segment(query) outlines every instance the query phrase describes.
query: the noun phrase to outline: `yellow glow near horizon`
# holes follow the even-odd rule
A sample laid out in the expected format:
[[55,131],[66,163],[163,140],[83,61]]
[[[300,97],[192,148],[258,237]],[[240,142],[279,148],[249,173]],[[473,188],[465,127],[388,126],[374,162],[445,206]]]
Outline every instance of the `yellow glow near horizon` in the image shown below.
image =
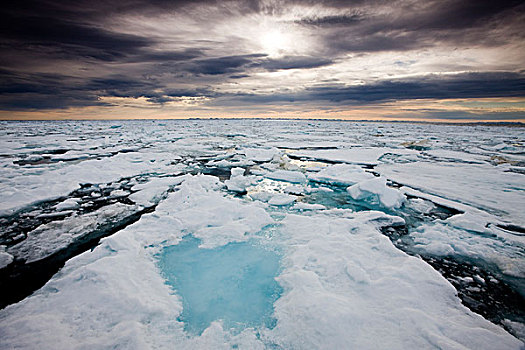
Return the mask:
[[[104,106],[78,107],[54,110],[12,111],[0,111],[0,120],[50,120],[73,119],[81,120],[86,119],[172,119],[205,118],[287,118],[310,119],[330,119],[390,121],[396,120],[403,121],[418,121],[460,123],[469,122],[525,122],[525,98],[448,99],[438,100],[430,99],[389,102],[370,105],[338,107],[327,109],[319,109],[314,106],[302,105],[267,105],[265,108],[241,111],[234,108],[214,108],[204,105],[198,106],[199,101],[176,101],[159,107],[149,102],[144,98],[135,99],[127,98],[113,98],[105,101],[111,104]],[[500,112],[500,105],[507,105],[506,112],[512,111],[520,116],[510,119],[491,119],[489,113]],[[463,113],[474,113],[471,118],[440,118],[433,112]],[[479,106],[487,105],[484,109]]]

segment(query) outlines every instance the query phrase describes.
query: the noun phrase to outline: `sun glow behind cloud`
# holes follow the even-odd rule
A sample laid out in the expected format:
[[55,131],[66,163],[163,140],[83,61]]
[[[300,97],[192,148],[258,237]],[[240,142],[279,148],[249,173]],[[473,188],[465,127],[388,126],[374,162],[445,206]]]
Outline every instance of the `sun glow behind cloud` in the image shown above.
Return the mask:
[[285,52],[286,52],[292,41],[291,37],[280,31],[275,29],[271,29],[262,35],[261,40],[261,45],[264,51],[268,53],[271,56],[276,56]]
[[[456,102],[424,109],[420,101],[478,101],[484,99],[525,97],[523,40],[524,6],[509,5],[512,10],[504,11],[497,6],[487,5],[476,12],[478,1],[470,0],[461,3],[434,1],[408,11],[405,2],[382,3],[368,2],[347,4],[343,2],[289,3],[269,1],[182,2],[157,4],[133,2],[117,9],[91,4],[82,13],[82,4],[69,8],[50,0],[49,10],[41,9],[46,20],[35,24],[34,13],[24,8],[17,11],[28,18],[26,23],[18,17],[12,33],[3,42],[8,49],[1,53],[6,64],[1,76],[3,82],[0,103],[2,117],[21,118],[33,113],[40,115],[50,112],[74,116],[83,108],[111,117],[119,107],[125,113],[149,118],[157,112],[158,117],[200,116],[272,116],[279,115],[312,117],[316,115],[353,118],[358,111],[382,110],[385,118],[401,114],[385,112],[385,105],[406,105],[405,113],[429,119],[431,111],[434,118],[486,119],[491,112],[496,119],[524,120],[523,107],[512,104],[495,106],[488,104],[459,106]],[[57,27],[72,35],[62,35],[56,32]]]

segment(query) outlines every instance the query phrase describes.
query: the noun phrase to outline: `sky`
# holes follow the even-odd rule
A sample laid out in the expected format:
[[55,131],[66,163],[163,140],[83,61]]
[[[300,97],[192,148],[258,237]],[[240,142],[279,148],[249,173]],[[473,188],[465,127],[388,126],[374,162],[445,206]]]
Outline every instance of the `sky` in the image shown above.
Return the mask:
[[259,117],[274,118],[326,118],[368,120],[485,121],[525,121],[525,1],[466,0],[390,1],[379,0],[231,1],[107,0],[46,1],[6,0],[0,10],[0,119],[94,119]]

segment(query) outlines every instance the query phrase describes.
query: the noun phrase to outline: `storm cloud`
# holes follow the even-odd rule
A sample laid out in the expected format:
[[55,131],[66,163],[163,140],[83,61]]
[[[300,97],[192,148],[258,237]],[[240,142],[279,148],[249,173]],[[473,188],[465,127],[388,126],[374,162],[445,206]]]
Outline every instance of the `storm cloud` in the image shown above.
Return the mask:
[[[143,99],[153,106],[163,106],[184,98],[199,98],[200,107],[238,106],[240,110],[249,103],[260,107],[284,104],[307,104],[321,109],[423,99],[524,98],[525,94],[524,72],[525,52],[525,4],[520,1],[391,1],[235,1],[153,1],[127,0],[112,4],[99,0],[68,2],[55,0],[9,1],[0,12],[0,110],[23,111],[115,106],[108,98]],[[442,119],[455,118],[447,113],[441,113]]]

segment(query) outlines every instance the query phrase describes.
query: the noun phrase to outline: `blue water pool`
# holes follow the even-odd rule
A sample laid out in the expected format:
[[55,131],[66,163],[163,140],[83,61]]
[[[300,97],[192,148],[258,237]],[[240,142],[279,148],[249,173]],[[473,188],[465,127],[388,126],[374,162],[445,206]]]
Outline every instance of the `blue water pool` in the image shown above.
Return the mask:
[[181,319],[184,323],[186,331],[200,335],[214,320],[222,320],[225,328],[240,330],[249,327],[263,327],[273,328],[276,322],[273,316],[273,304],[280,296],[283,290],[275,280],[280,268],[280,258],[279,254],[254,242],[232,243],[212,249],[202,249],[197,246],[202,242],[189,234],[177,245],[166,247],[159,256],[159,265],[167,281],[182,298],[183,308]]

